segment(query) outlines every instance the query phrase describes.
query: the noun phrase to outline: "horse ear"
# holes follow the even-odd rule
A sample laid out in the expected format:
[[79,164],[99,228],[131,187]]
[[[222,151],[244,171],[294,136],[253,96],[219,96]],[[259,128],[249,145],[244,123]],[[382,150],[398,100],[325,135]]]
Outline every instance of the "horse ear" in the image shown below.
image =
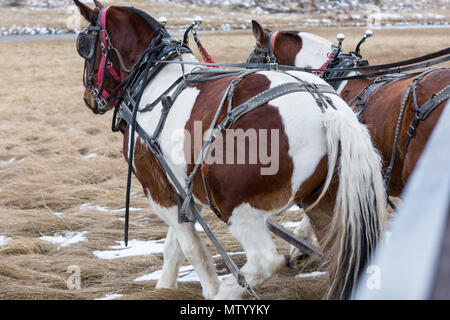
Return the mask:
[[75,4],[79,9],[81,14],[87,21],[91,23],[95,23],[94,10],[82,3],[78,0],[73,0]]
[[97,8],[102,8],[105,6],[101,3],[99,2],[101,1],[93,0],[94,3]]
[[257,21],[253,20],[252,21],[252,28],[253,34],[257,41],[262,45],[264,45],[268,38],[268,34],[267,33],[261,25]]

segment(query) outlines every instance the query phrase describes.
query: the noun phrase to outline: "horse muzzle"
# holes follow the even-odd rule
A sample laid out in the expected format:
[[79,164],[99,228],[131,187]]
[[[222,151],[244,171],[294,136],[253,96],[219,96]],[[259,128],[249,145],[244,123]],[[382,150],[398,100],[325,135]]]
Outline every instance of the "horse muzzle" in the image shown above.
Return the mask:
[[84,96],[83,100],[86,107],[95,114],[103,114],[107,111],[101,108],[100,108],[98,103],[97,100],[94,99],[94,106],[91,106],[88,99],[85,97]]

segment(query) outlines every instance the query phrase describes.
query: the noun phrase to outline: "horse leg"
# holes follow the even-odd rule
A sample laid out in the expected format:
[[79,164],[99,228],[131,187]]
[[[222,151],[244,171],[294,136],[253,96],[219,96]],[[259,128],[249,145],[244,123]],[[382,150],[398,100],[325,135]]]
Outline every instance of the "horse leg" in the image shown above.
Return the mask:
[[[251,208],[247,203],[233,210],[233,214],[229,220],[229,229],[235,238],[240,241],[247,255],[247,261],[241,270],[245,277],[247,282],[253,289],[257,288],[265,282],[274,276],[285,263],[285,258],[276,246],[265,224],[265,221],[268,215],[262,211]],[[225,299],[242,299],[247,297],[247,291],[238,284],[234,277],[230,276],[222,282],[218,294],[213,298],[218,300]]]
[[[171,241],[176,240],[182,253],[189,263],[191,263],[199,277],[203,292],[203,296],[207,299],[213,298],[217,292],[219,286],[219,282],[213,262],[212,256],[209,253],[196,232],[193,223],[178,223],[178,207],[174,206],[169,208],[163,208],[152,202],[152,206],[155,212],[164,222],[168,224],[175,239],[169,240],[168,247],[172,246],[173,247]],[[169,252],[169,259],[181,259],[179,254],[175,253],[171,255]],[[172,272],[172,278],[175,267],[173,265]],[[167,281],[164,278],[160,283]]]
[[[295,234],[308,241],[312,244],[316,246],[318,246],[317,239],[313,230],[311,224],[310,220],[306,214],[303,214],[303,215],[298,226],[295,228],[294,233]],[[290,250],[290,256],[293,257],[299,249],[294,246],[291,245]]]
[[164,245],[164,263],[163,265],[162,274],[157,283],[156,288],[174,288],[177,286],[176,282],[180,265],[184,262],[185,258],[177,240],[173,227],[169,227],[168,231]]

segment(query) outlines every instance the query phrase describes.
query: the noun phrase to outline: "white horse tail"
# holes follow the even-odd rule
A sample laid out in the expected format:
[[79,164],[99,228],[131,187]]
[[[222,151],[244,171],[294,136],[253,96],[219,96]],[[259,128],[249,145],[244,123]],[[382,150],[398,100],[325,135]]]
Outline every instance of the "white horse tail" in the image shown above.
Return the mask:
[[308,210],[320,201],[330,185],[337,163],[338,187],[332,221],[321,246],[329,251],[331,284],[326,298],[337,299],[349,298],[353,293],[358,276],[371,254],[386,222],[386,197],[383,183],[381,158],[373,146],[367,128],[358,122],[357,118],[350,109],[341,108],[337,111],[329,108],[324,115],[323,123],[326,131],[326,135],[328,158],[328,172],[324,188],[318,199]]

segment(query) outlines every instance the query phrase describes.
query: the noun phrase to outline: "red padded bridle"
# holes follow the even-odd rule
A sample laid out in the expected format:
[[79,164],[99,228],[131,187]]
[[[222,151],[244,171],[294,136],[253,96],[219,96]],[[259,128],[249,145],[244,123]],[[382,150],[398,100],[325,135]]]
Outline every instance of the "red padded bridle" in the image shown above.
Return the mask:
[[[101,8],[98,16],[96,26],[89,25],[79,36],[86,36],[88,31],[91,31],[95,40],[92,45],[96,46],[96,37],[98,33],[100,37],[101,58],[98,71],[97,81],[94,85],[92,74],[95,63],[95,49],[93,55],[90,59],[84,58],[90,62],[90,66],[87,76],[87,80],[83,76],[83,83],[87,91],[91,92],[96,102],[96,106],[93,108],[89,106],[85,99],[85,103],[96,113],[103,113],[107,110],[104,110],[109,101],[114,107],[117,101],[112,101],[114,97],[111,97],[109,92],[104,87],[106,72],[109,72],[112,77],[119,83],[121,83],[121,78],[114,68],[112,63],[110,60],[110,54],[111,50],[115,51],[118,57],[122,67],[126,72],[130,72],[123,64],[119,51],[112,46],[112,43],[106,29],[106,16],[110,6],[106,6]],[[86,64],[84,74],[86,75]]]

